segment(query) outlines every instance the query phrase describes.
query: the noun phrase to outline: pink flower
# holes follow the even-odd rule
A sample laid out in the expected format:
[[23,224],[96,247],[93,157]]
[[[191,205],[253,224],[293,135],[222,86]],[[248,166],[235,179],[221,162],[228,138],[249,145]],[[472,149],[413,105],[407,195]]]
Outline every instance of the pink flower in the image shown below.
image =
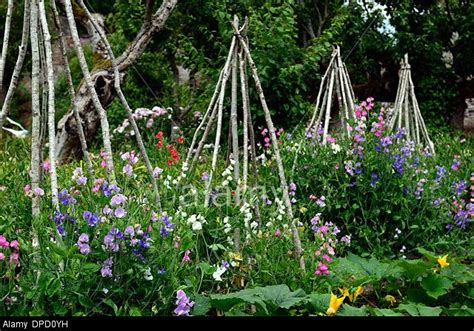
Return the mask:
[[278,229],[276,230],[274,235],[276,236],[274,237],[280,237],[281,235],[281,231]]
[[329,136],[327,136],[326,139],[326,141],[332,143],[336,143],[336,138]]
[[322,257],[322,259],[328,262],[331,262],[332,261],[331,257],[326,254],[325,253]]
[[320,232],[325,233],[329,230],[328,226],[324,225],[322,225],[319,229]]
[[51,165],[49,160],[48,159],[46,160],[42,163],[42,167],[44,171],[47,174],[48,173],[50,169],[50,165]]
[[6,258],[4,253],[0,253],[0,261],[6,260],[4,259]]
[[44,196],[44,190],[42,188],[38,187],[39,188],[35,188],[34,191],[35,195],[38,196]]
[[0,235],[0,247],[9,247],[9,243],[3,235]]
[[102,168],[106,168],[107,167],[107,163],[105,159],[104,158],[101,162],[101,166]]
[[11,240],[10,247],[11,247],[15,249],[15,250],[19,250],[19,242],[17,240],[13,240],[12,242]]
[[189,258],[190,250],[186,250],[184,253],[183,260],[182,258],[182,263],[185,263],[190,261],[190,256]]
[[131,165],[130,164],[126,164],[123,168],[123,173],[130,177],[133,173],[133,169]]
[[30,184],[26,184],[23,188],[24,193],[27,195],[29,195],[31,192],[31,188]]
[[18,265],[19,263],[19,253],[17,252],[13,252],[10,256],[10,263],[13,264]]

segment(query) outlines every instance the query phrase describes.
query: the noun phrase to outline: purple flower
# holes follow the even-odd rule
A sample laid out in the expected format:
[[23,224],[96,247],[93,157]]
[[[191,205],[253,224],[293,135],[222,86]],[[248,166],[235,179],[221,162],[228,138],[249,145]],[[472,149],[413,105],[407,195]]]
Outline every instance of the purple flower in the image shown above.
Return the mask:
[[101,268],[101,273],[102,277],[112,277],[112,268],[111,270],[113,263],[113,257],[109,257],[109,258],[105,260]]
[[348,245],[350,245],[351,240],[351,236],[349,235],[344,235],[340,240]]
[[113,213],[113,209],[112,209],[107,205],[103,208],[102,213],[105,215],[111,215]]
[[440,166],[436,166],[436,177],[435,182],[440,183],[443,178],[444,178],[446,173],[446,169],[444,167]]
[[125,228],[124,233],[124,234],[129,236],[131,238],[134,236],[135,232],[133,227],[131,226],[129,226]]
[[370,183],[371,188],[372,187],[375,187],[376,184],[380,182],[380,180],[378,174],[374,172],[374,173],[371,174],[372,179]]
[[465,180],[461,180],[458,182],[453,181],[451,188],[452,188],[452,192],[458,196],[458,197],[463,194],[463,193],[466,188],[466,186],[467,182]]
[[188,316],[191,309],[194,304],[194,302],[189,299],[186,294],[183,290],[178,290],[177,292],[176,309],[175,307],[174,313],[178,316]]
[[123,218],[126,214],[126,212],[124,208],[120,207],[115,210],[114,215],[118,218]]
[[160,231],[160,235],[163,237],[167,237],[174,227],[174,224],[172,224],[169,218],[166,214],[164,214],[161,219],[164,224],[165,225],[161,227]]
[[83,216],[84,220],[85,220],[88,222],[89,226],[93,227],[96,226],[97,223],[99,219],[97,214],[93,213],[92,213],[89,211],[84,211]]
[[204,182],[205,181],[209,180],[209,176],[208,172],[203,172],[201,178]]
[[77,244],[79,248],[80,253],[86,255],[90,253],[90,247],[87,243],[83,243],[79,242]]
[[121,194],[117,194],[112,197],[110,202],[111,206],[115,206],[120,205],[126,201],[127,199],[127,197],[125,195]]
[[404,171],[403,164],[405,161],[404,157],[403,157],[398,154],[395,155],[395,160],[392,166],[394,170],[400,174],[403,174]]
[[62,226],[58,226],[57,229],[59,234],[63,237],[67,234],[66,233],[63,227]]
[[131,176],[133,175],[133,168],[130,164],[126,164],[123,168],[123,173],[130,177]]
[[89,242],[89,238],[88,234],[84,233],[80,235],[78,241],[82,243],[87,243]]
[[322,207],[322,208],[326,206],[325,200],[325,196],[322,196],[316,200],[316,204],[320,207]]
[[67,189],[62,189],[58,194],[58,198],[63,206],[64,205],[74,204],[77,202],[76,199],[69,195]]
[[182,258],[182,263],[185,263],[190,261],[190,256],[189,258],[190,250],[186,250],[184,253],[183,260]]
[[110,233],[105,236],[104,235],[103,244],[103,249],[107,251],[116,252],[119,250],[119,246],[118,243],[115,242],[115,238],[114,235],[109,232]]
[[163,171],[164,170],[158,167],[155,167],[153,170],[153,177],[156,178],[160,176]]

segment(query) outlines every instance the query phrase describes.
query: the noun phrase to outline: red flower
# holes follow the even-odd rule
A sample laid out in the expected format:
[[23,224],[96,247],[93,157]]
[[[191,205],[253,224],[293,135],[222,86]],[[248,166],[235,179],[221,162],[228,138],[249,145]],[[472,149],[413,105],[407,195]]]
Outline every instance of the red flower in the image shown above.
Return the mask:
[[180,144],[184,143],[184,137],[180,136],[179,138],[178,136],[177,142]]
[[161,131],[159,131],[156,135],[155,137],[160,140],[162,140],[163,136],[163,132]]
[[168,164],[168,166],[172,166],[173,162],[174,161],[169,159],[167,162]]
[[156,146],[158,149],[162,147],[162,141],[160,140],[156,145]]

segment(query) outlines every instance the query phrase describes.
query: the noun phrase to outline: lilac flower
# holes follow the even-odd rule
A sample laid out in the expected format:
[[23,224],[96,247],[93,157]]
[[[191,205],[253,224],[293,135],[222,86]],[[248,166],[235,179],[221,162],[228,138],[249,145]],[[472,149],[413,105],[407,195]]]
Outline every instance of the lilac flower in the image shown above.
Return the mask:
[[114,213],[115,217],[119,218],[123,218],[126,214],[126,212],[124,208],[120,207],[118,208],[114,211]]
[[151,214],[150,219],[152,222],[156,222],[158,220],[158,216],[156,212],[154,211],[152,211]]
[[203,172],[201,178],[204,182],[205,181],[209,180],[209,176],[208,172]]
[[111,270],[113,263],[113,257],[109,257],[109,258],[105,260],[101,268],[101,273],[102,277],[112,277],[112,268]]
[[34,189],[34,192],[36,196],[44,196],[44,192],[45,193],[43,189],[39,187],[38,187]]
[[58,233],[63,237],[66,236],[66,233],[63,227],[62,226],[58,226],[57,229]]
[[438,198],[434,200],[433,203],[434,206],[439,206],[443,201],[444,203],[444,198]]
[[96,226],[97,223],[99,219],[97,214],[93,213],[92,213],[89,211],[84,211],[83,214],[83,218],[88,222],[89,226],[93,226],[92,227]]
[[153,171],[153,176],[154,178],[158,178],[161,174],[163,171],[164,170],[158,167],[155,167]]
[[123,168],[123,173],[130,177],[131,176],[133,175],[133,168],[130,164],[126,164]]
[[76,179],[76,181],[77,185],[81,186],[85,185],[87,181],[87,177],[86,177],[82,175],[80,176]]
[[116,252],[119,250],[119,246],[115,239],[114,235],[109,232],[105,237],[104,235],[103,244],[103,249],[107,251]]
[[440,183],[443,178],[444,178],[446,173],[446,169],[444,167],[440,166],[436,166],[436,177],[435,182]]
[[401,139],[406,135],[406,131],[404,127],[397,129],[397,131],[395,135],[395,136],[397,139]]
[[134,236],[135,232],[133,227],[131,226],[129,226],[125,228],[124,233],[124,234],[129,236],[131,238]]
[[127,197],[125,195],[121,194],[117,194],[112,197],[110,202],[111,206],[115,206],[120,205],[126,201],[127,199]]
[[77,244],[79,248],[80,253],[86,255],[90,253],[90,248],[89,244],[85,243],[78,242]]
[[158,275],[162,275],[166,273],[166,268],[164,267],[163,266],[160,270],[159,268]]
[[62,205],[66,205],[70,204],[70,197],[67,189],[62,189],[58,194],[58,198],[60,201]]
[[395,160],[392,166],[394,170],[400,174],[403,174],[404,171],[403,164],[405,161],[404,157],[398,154],[395,155]]
[[452,192],[458,196],[458,197],[463,194],[463,193],[466,188],[466,186],[467,182],[465,180],[461,180],[458,182],[453,181],[451,188],[452,188]]
[[370,183],[371,188],[372,187],[375,187],[376,184],[380,182],[380,179],[377,173],[376,174],[375,172],[371,174],[372,179]]
[[456,155],[451,166],[451,170],[455,171],[459,170],[461,164],[460,157],[457,155]]
[[421,179],[417,184],[414,194],[416,198],[417,199],[421,199],[421,194],[424,190],[423,186],[426,181],[426,179]]
[[65,218],[65,216],[58,210],[57,209],[54,213],[54,217],[53,218],[56,225],[60,225],[61,223]]
[[113,213],[113,209],[111,209],[107,204],[103,209],[102,211],[103,215],[111,215]]
[[454,217],[455,223],[458,226],[463,229],[465,229],[467,225],[467,223],[469,223],[468,215],[467,211],[464,210],[460,210],[460,211],[456,213]]
[[351,241],[351,236],[349,235],[344,235],[340,240],[348,245],[350,245]]
[[322,208],[326,206],[325,200],[325,196],[322,196],[316,200],[316,204],[320,207],[322,207]]
[[168,216],[169,215],[163,214],[161,218],[161,219],[164,224],[165,225],[161,227],[160,231],[160,235],[163,237],[167,237],[174,227],[174,224],[172,224]]
[[84,233],[80,235],[78,241],[83,243],[87,243],[89,242],[89,238],[88,234]]
[[174,311],[174,313],[178,316],[188,316],[191,309],[194,304],[194,302],[189,299],[186,295],[186,293],[182,290],[178,290],[177,293],[176,307]]

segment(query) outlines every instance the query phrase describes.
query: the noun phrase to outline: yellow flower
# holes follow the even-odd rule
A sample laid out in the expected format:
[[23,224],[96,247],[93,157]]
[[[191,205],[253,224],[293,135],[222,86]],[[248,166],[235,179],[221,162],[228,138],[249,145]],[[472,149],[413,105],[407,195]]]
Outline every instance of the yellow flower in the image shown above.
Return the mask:
[[304,214],[307,210],[307,208],[303,207],[301,207],[300,210],[300,212]]
[[349,289],[347,288],[339,288],[339,290],[343,296],[344,297],[348,297],[351,302],[352,302],[352,294],[349,293]]
[[385,301],[389,302],[391,306],[395,304],[396,302],[396,300],[394,296],[390,295],[386,295],[384,299],[385,299]]
[[353,294],[354,296],[353,300],[354,298],[354,302],[358,296],[363,293],[364,289],[362,286],[359,286]]
[[447,259],[448,255],[446,255],[442,257],[440,256],[439,256],[437,261],[441,267],[441,269],[445,267],[449,266],[449,263],[447,263]]
[[331,292],[329,307],[327,310],[326,314],[329,316],[330,316],[334,315],[342,304],[344,300],[345,297],[344,296],[340,298],[339,298]]

